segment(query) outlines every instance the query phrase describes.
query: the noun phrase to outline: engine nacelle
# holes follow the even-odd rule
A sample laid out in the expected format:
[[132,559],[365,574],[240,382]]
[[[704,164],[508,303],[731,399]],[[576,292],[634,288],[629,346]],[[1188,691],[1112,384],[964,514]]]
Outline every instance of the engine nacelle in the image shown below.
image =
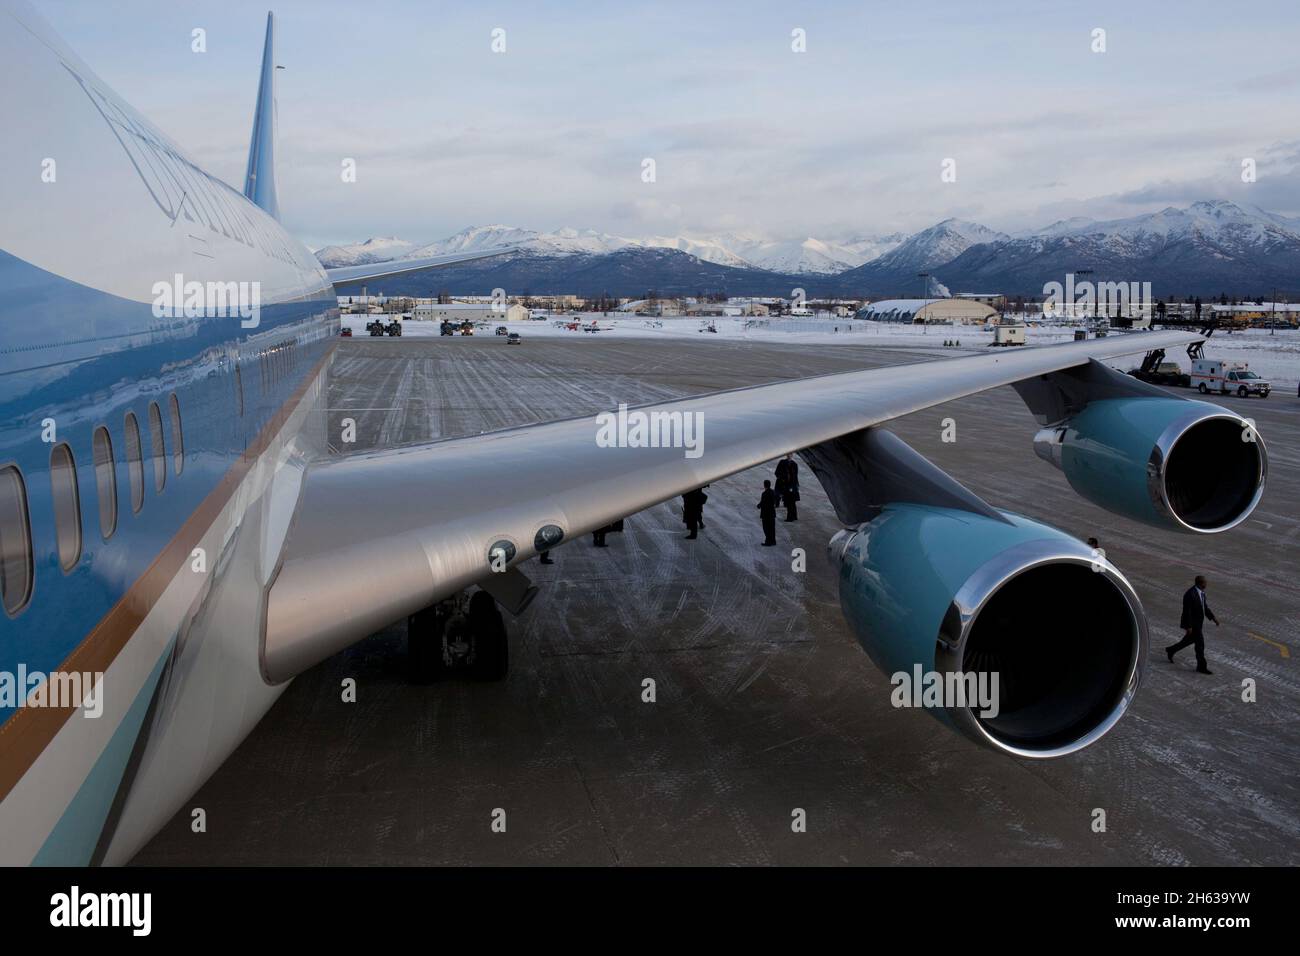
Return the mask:
[[830,544],[830,557],[839,570],[841,605],[862,646],[884,674],[913,673],[916,667],[941,675],[998,673],[998,713],[987,718],[977,704],[942,708],[931,712],[978,742],[1015,756],[1043,758],[1070,754],[1099,739],[1122,717],[1137,690],[1145,665],[1149,633],[1140,601],[1126,579],[1100,555],[1062,532],[1012,513],[988,516],[954,508],[893,503],[859,528],[838,533]]
[[1267,451],[1251,424],[1228,409],[1208,403],[1170,398],[1116,398],[1089,402],[1082,411],[1065,422],[1039,430],[1034,442],[1037,454],[1061,469],[1076,492],[1105,509],[1157,527],[1197,533],[1216,533],[1236,526],[1252,512],[1262,495],[1267,472]]

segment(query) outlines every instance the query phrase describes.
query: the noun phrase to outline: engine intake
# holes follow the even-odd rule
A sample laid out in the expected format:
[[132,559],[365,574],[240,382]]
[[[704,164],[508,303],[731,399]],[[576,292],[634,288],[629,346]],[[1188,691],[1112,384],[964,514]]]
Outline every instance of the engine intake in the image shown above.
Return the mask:
[[1206,402],[1153,398],[1095,400],[1066,422],[1040,430],[1034,439],[1036,454],[1060,468],[1077,493],[1108,510],[1154,526],[1194,533],[1217,533],[1234,527],[1249,516],[1262,496],[1267,474],[1267,450],[1251,423],[1227,409]]
[[931,505],[891,504],[856,530],[842,532],[831,541],[830,556],[840,569],[840,603],[860,642],[875,664],[886,674],[911,673],[916,666],[941,674],[998,674],[997,715],[983,716],[979,703],[939,708],[931,712],[971,738],[998,751],[1033,759],[1071,754],[1099,739],[1121,719],[1137,691],[1145,665],[1149,634],[1140,601],[1128,581],[1101,555],[1060,531],[1008,512],[992,517]]

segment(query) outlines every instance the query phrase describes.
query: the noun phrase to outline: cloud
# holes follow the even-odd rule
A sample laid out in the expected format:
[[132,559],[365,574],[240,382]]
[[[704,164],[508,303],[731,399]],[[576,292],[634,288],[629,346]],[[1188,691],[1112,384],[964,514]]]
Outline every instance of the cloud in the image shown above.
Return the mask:
[[[730,229],[783,237],[866,235],[919,229],[953,215],[1012,232],[1079,215],[1102,219],[1205,198],[1224,198],[1300,215],[1300,143],[1260,131],[1285,130],[1300,72],[1290,65],[1242,77],[1239,63],[1200,69],[1227,49],[1249,49],[1252,64],[1289,64],[1300,14],[1293,0],[1257,0],[1250,19],[1221,4],[1193,0],[1173,19],[1153,5],[1095,0],[1086,23],[1056,5],[1027,2],[979,7],[941,0],[921,19],[911,9],[834,0],[793,10],[784,5],[716,5],[667,1],[571,10],[504,0],[490,8],[384,0],[367,4],[281,0],[279,15],[279,187],[287,224],[314,242],[351,241],[378,233],[430,240],[485,221],[547,229],[563,223],[605,231]],[[264,13],[242,4],[195,0],[184,7],[143,0],[112,16],[93,5],[50,0],[50,19],[103,77],[217,175],[241,186]],[[199,21],[208,29],[210,53],[197,58],[179,40]],[[1109,53],[1089,53],[1091,21],[1109,25]],[[499,25],[508,30],[508,54],[492,54],[488,31]],[[358,160],[359,181],[345,186],[338,176],[344,156]],[[657,182],[645,185],[638,175],[643,157],[657,160]],[[790,29],[807,28],[808,53],[790,51]],[[1257,159],[1258,182],[1240,183],[1240,161]],[[940,162],[957,160],[957,182],[940,182]]]

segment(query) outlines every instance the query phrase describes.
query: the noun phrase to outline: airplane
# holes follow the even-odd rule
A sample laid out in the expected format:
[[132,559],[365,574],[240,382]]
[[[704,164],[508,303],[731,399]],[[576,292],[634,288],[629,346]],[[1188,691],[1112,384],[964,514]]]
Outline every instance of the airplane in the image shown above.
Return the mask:
[[[1105,556],[1059,530],[984,501],[881,427],[891,419],[1003,385],[1015,386],[1038,423],[1033,446],[1085,498],[1129,519],[1194,535],[1227,532],[1253,512],[1266,485],[1267,449],[1249,421],[1221,406],[1175,396],[1106,367],[1113,357],[1195,342],[1191,332],[1148,332],[756,386],[459,438],[332,456],[324,407],[340,324],[335,287],[470,258],[446,257],[327,270],[280,224],[274,165],[275,18],[269,14],[243,192],[210,175],[121,99],[22,0],[0,0],[0,98],[7,135],[0,153],[0,619],[0,864],[124,865],[180,809],[251,731],[296,675],[380,629],[407,618],[416,638],[441,641],[429,609],[478,587],[515,614],[537,593],[521,567],[535,556],[639,511],[796,450],[820,481],[843,528],[827,547],[847,622],[882,671],[1001,672],[1004,692],[997,717],[961,705],[932,710],[940,721],[996,752],[1034,759],[1072,755],[1109,732],[1131,704],[1146,665],[1148,631],[1138,594]],[[1053,613],[1064,599],[1091,610],[1086,622]],[[694,448],[658,439],[694,422]],[[483,642],[483,658],[504,674],[505,651]]]

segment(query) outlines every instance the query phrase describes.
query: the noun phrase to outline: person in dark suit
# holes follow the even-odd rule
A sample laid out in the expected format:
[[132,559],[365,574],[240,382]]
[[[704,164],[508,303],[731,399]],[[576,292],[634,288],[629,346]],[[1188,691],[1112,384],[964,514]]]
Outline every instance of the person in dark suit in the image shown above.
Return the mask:
[[1177,652],[1190,645],[1194,645],[1197,663],[1197,673],[1212,674],[1207,666],[1204,650],[1203,624],[1207,618],[1219,626],[1219,622],[1207,603],[1206,594],[1207,582],[1205,576],[1197,576],[1193,586],[1184,594],[1180,625],[1185,631],[1184,639],[1164,649],[1171,664]]
[[770,480],[764,480],[763,484],[764,488],[759,502],[757,506],[766,539],[762,542],[762,546],[772,546],[776,545],[775,534],[776,512],[776,499]]
[[702,525],[702,514],[704,504],[707,500],[707,496],[702,489],[696,489],[686,493],[682,496],[683,504],[683,520],[689,531],[687,539],[697,539],[699,529]]
[[779,461],[775,469],[776,487],[776,495],[783,503],[787,510],[786,521],[797,521],[797,501],[799,500],[798,467],[791,454],[787,454],[784,458]]

